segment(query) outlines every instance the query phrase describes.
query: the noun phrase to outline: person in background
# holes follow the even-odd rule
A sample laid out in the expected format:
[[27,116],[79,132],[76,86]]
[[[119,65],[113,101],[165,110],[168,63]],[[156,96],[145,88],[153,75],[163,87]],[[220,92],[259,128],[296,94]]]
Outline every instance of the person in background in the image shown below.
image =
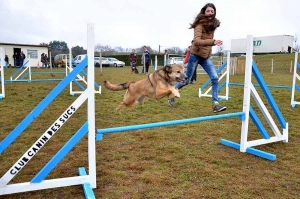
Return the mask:
[[17,53],[16,52],[13,56],[14,62],[14,66],[12,67],[17,67],[17,63],[19,59],[19,57]]
[[[190,50],[191,46],[190,46],[188,46],[185,58],[183,63],[186,64],[188,63],[188,61],[190,54]],[[196,83],[197,75],[197,65],[196,67],[191,80],[191,83],[194,84]],[[191,45],[193,44],[193,39],[191,42]]]
[[48,59],[47,54],[44,54],[44,56],[45,68],[49,68],[48,63]]
[[145,58],[145,65],[146,75],[148,75],[148,72],[151,59],[151,56],[146,46],[144,46],[144,49],[143,54]]
[[41,67],[42,69],[45,68],[45,56],[44,58],[45,54],[43,52],[41,55],[41,60],[42,66]]
[[131,72],[133,75],[135,73],[135,69],[137,61],[137,54],[136,54],[134,49],[133,48],[131,55],[130,53],[130,58]]
[[[220,21],[216,17],[216,9],[215,5],[211,3],[207,3],[204,7],[201,8],[200,13],[196,17],[194,21],[190,26],[190,29],[194,29],[194,35],[193,44],[191,47],[191,51],[187,66],[187,70],[186,74],[188,78],[185,83],[177,83],[175,87],[176,88],[180,89],[190,83],[193,74],[198,64],[201,65],[208,75],[212,83],[212,108],[214,113],[223,111],[227,109],[226,107],[219,104],[218,93],[218,75],[212,62],[210,58],[212,51],[212,46],[217,45],[217,46],[222,45],[223,42],[220,40],[214,39],[214,33],[216,29],[220,26]],[[172,106],[176,103],[173,97],[169,100],[169,104]]]
[[9,59],[7,55],[6,54],[4,59],[6,68],[10,67],[9,66]]
[[24,53],[23,52],[22,50],[19,57],[20,63],[20,67],[22,67],[25,59],[26,59],[26,57]]

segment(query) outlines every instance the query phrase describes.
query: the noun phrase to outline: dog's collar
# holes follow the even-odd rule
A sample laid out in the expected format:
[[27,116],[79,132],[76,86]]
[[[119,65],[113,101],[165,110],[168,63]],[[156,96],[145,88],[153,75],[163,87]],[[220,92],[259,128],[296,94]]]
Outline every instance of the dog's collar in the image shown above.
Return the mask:
[[148,78],[151,85],[152,86],[154,87],[154,85],[153,85],[151,80],[150,77],[151,73],[150,75],[149,73]]

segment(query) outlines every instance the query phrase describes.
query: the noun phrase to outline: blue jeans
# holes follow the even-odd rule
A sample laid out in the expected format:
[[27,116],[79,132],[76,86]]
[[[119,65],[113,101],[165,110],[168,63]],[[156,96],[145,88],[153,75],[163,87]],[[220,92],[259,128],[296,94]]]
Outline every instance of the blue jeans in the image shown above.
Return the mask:
[[210,59],[206,59],[198,56],[191,53],[189,58],[188,61],[186,74],[188,79],[187,80],[185,83],[186,84],[178,83],[177,83],[175,87],[179,89],[187,85],[191,82],[192,77],[196,67],[199,63],[201,65],[208,75],[212,83],[212,100],[213,102],[218,101],[218,75],[215,69],[215,67]]

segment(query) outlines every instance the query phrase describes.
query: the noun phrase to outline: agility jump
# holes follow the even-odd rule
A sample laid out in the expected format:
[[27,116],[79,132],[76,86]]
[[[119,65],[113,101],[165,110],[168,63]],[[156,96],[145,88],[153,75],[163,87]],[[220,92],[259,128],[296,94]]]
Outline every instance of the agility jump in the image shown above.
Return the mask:
[[[252,147],[279,141],[288,142],[288,123],[286,123],[277,105],[272,96],[259,71],[256,65],[252,60],[253,45],[253,36],[248,36],[247,56],[244,93],[243,112],[232,113],[194,118],[153,123],[111,128],[103,129],[98,129],[96,137],[97,140],[102,140],[104,134],[129,131],[150,128],[155,128],[157,127],[174,125],[211,120],[220,119],[238,116],[242,121],[241,136],[240,144],[224,139],[221,140],[221,144],[232,147],[241,151],[241,152],[245,152],[270,160],[276,160],[276,155],[252,148]],[[275,123],[272,117],[261,99],[251,81],[252,72],[259,83],[280,124],[282,129],[282,134],[281,132]],[[271,128],[275,136],[270,136],[256,114],[250,103],[250,96],[252,96]],[[248,133],[249,117],[251,118],[262,136],[262,139],[248,141]]]
[[[85,76],[87,79],[88,75],[83,68],[83,70],[78,74],[77,74],[76,78],[69,84],[70,86],[70,95],[74,96],[75,94],[79,94],[83,93],[84,89],[85,91],[87,87],[87,81],[85,80]],[[72,71],[73,69],[72,64],[73,62],[76,66],[77,65],[72,58],[72,52],[70,47],[69,54],[69,62],[67,61],[66,66],[66,75]],[[95,88],[94,92],[98,94],[101,94],[101,87],[95,80],[94,85]],[[75,82],[77,86],[81,89],[81,91],[77,91],[73,90],[73,84],[72,82]],[[79,83],[82,82],[83,82],[83,84]],[[67,59],[67,57],[66,56],[66,61]],[[67,64],[69,63],[69,65]]]
[[[229,98],[229,86],[230,60],[230,51],[227,51],[227,61],[223,63],[219,69],[217,70],[217,74],[223,74],[219,77],[219,81],[218,90],[219,92],[225,85],[225,95],[219,95],[220,100],[228,100]],[[206,88],[211,81],[209,78],[208,81],[205,82],[202,87],[199,88],[199,98],[202,97],[212,97],[212,93],[211,95],[210,93],[212,89],[211,85],[208,89]],[[224,76],[227,79],[223,80]]]
[[0,81],[1,85],[0,100],[2,100],[5,96],[5,88],[4,73],[4,50],[1,46],[0,51]]
[[298,63],[298,52],[295,52],[294,68],[293,77],[292,89],[291,102],[291,107],[293,108],[297,107],[295,106],[300,104],[300,102],[299,101],[295,101],[295,90],[296,88],[299,92],[300,90],[300,88],[296,82],[296,80],[300,81],[300,77],[297,72],[297,69],[300,69],[300,63]]
[[30,61],[30,56],[28,56],[28,60],[10,77],[10,80],[5,80],[5,82],[43,82],[56,81],[60,81],[62,80],[64,76],[62,76],[62,78],[57,79],[53,78],[47,79],[33,79],[32,76],[34,74],[47,74],[52,77],[56,76],[53,74],[65,74],[65,72],[58,72],[60,71],[54,72],[53,71],[49,72],[44,71],[42,72],[32,72],[32,69]]
[[[242,120],[241,135],[241,140],[240,144],[222,139],[220,143],[237,149],[269,160],[275,160],[277,156],[251,147],[279,141],[288,142],[288,125],[284,120],[276,104],[262,78],[254,62],[252,62],[253,42],[253,36],[248,36],[247,55],[244,95],[243,108],[242,112],[231,113],[193,118],[138,125],[99,129],[95,133],[95,104],[94,81],[94,26],[88,23],[88,57],[73,70],[50,92],[0,144],[0,153],[2,153],[34,120],[57,96],[77,75],[88,63],[88,73],[90,76],[88,80],[88,87],[62,114],[12,167],[4,174],[0,180],[0,195],[31,191],[45,189],[77,185],[83,185],[86,198],[95,198],[92,188],[96,188],[96,165],[95,140],[103,140],[103,135],[110,133],[121,132],[140,129],[151,128],[174,125],[233,117],[238,117]],[[30,182],[12,184],[8,184],[26,165],[30,160],[47,142],[84,102],[86,99],[88,103],[87,112],[87,120],[82,126],[62,148],[41,170]],[[44,179],[88,131],[88,155],[89,171],[87,175],[84,168],[79,168],[79,176],[46,180]],[[259,96],[251,82],[252,71],[266,94],[270,105],[271,105],[280,124],[283,129],[282,135]],[[268,135],[261,122],[250,105],[250,99],[252,96],[268,122],[275,135],[272,137]],[[263,139],[248,141],[248,134],[249,116],[262,134]],[[66,113],[69,117],[62,123],[61,119]]]
[[[0,195],[3,195],[22,192],[45,189],[77,185],[82,185],[86,196],[86,198],[95,198],[91,188],[96,188],[96,172],[95,149],[95,99],[93,87],[94,83],[94,27],[92,24],[88,24],[87,28],[88,48],[89,60],[85,59],[56,86],[21,122],[0,144],[0,153],[2,153],[40,114],[62,91],[76,76],[82,70],[88,65],[89,80],[88,81],[88,87],[37,140],[11,168],[4,174],[0,180]],[[26,165],[66,122],[74,113],[86,100],[88,104],[87,111],[87,120],[77,132],[71,138],[30,182],[10,184],[9,183]],[[45,180],[45,178],[63,158],[77,143],[88,131],[88,151],[89,171],[87,175],[84,168],[79,168],[79,176]]]

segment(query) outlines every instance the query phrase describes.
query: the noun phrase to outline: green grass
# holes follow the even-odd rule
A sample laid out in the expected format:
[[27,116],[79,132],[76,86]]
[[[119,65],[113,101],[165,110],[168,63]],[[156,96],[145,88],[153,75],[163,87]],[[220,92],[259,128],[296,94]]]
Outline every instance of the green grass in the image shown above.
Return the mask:
[[[264,198],[299,198],[300,150],[299,144],[300,140],[298,124],[300,108],[290,109],[290,102],[291,91],[287,89],[275,89],[270,90],[289,126],[289,142],[264,145],[257,148],[277,155],[277,161],[270,161],[238,151],[220,144],[220,139],[225,138],[236,142],[240,142],[241,121],[236,118],[232,118],[134,131],[104,135],[103,140],[96,142],[97,166],[97,187],[94,191],[97,198],[130,198],[134,199],[145,198],[186,198],[190,199],[201,198],[243,199]],[[198,98],[198,89],[207,79],[207,75],[198,75],[197,84],[189,85],[180,90],[181,98],[176,100],[176,107],[169,107],[166,99],[156,100],[147,100],[143,106],[138,106],[133,109],[125,108],[116,113],[115,109],[121,101],[125,91],[115,92],[102,88],[102,94],[96,94],[96,125],[97,129],[188,118],[212,115],[211,98]],[[6,83],[6,96],[0,103],[1,118],[0,123],[0,140],[4,139],[57,84],[57,82],[42,82],[38,83]],[[59,96],[0,156],[0,177],[4,174],[23,154],[33,143],[64,111],[76,98],[69,95],[68,87]],[[11,182],[29,182],[35,175],[82,125],[86,120],[86,102],[24,168]],[[294,58],[289,55],[265,56],[255,56],[259,68],[263,71],[263,75],[267,84],[292,86],[292,75],[289,71],[290,60]],[[78,176],[78,166],[88,168],[87,155],[87,135],[76,146],[49,175],[46,179],[74,176]],[[81,186],[68,187],[1,196],[0,198],[85,198]],[[146,77],[130,74],[130,67],[118,68],[103,68],[103,75],[99,75],[99,68],[96,68],[96,81],[101,84],[105,79],[117,84]],[[220,102],[228,107],[227,113],[242,111],[243,93],[243,87],[233,87],[229,90],[230,100]],[[270,73],[270,59],[275,59],[282,56],[282,64],[278,65],[272,76]],[[249,139],[257,139],[261,137],[251,121],[249,127]],[[230,82],[244,83],[244,75],[230,76]],[[5,79],[9,79],[16,69],[5,69]],[[265,125],[266,123],[252,99],[251,103]],[[300,100],[300,94],[296,92],[296,99]],[[32,78],[39,78],[43,75],[37,75]],[[43,78],[51,78],[49,74]],[[57,74],[55,78],[63,77]],[[262,96],[263,101],[267,100]],[[270,128],[266,127],[269,133]]]

